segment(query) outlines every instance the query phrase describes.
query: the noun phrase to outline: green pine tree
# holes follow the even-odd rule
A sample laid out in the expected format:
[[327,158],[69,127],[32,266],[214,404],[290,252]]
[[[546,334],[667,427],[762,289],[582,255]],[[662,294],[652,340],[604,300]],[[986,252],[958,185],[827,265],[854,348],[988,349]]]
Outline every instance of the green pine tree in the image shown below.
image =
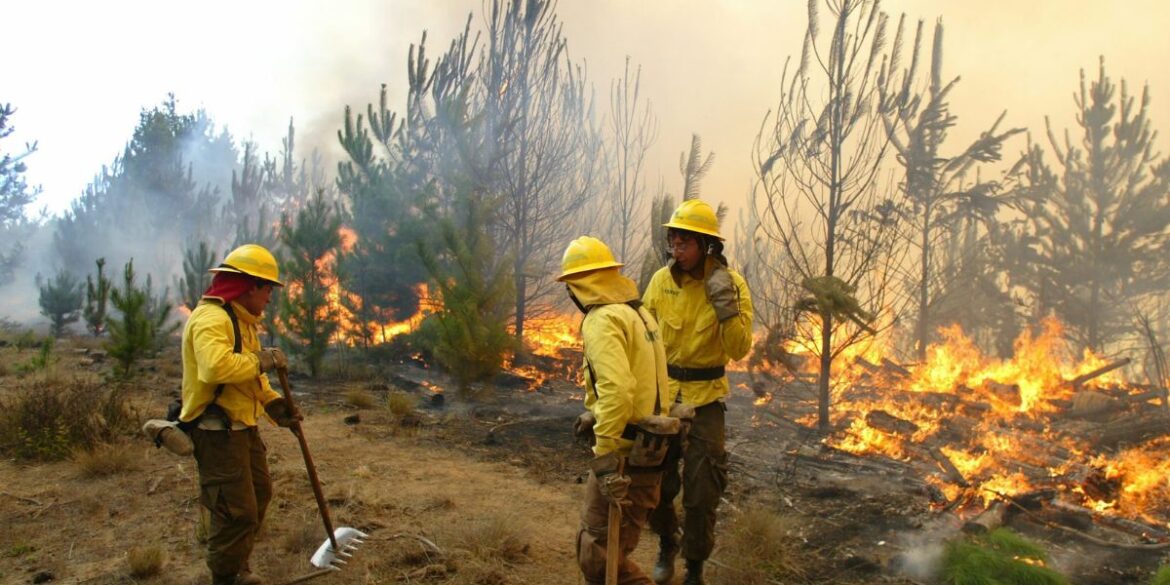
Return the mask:
[[184,276],[176,280],[176,288],[179,293],[182,304],[190,310],[193,310],[210,284],[213,275],[208,271],[217,265],[218,254],[205,242],[200,241],[197,247],[190,247],[185,250],[184,255],[183,268]]
[[113,288],[110,292],[110,301],[119,314],[119,318],[107,317],[106,324],[111,339],[106,345],[108,353],[120,364],[123,376],[130,376],[134,364],[153,349],[155,328],[149,314],[151,302],[147,291],[137,285],[132,259],[125,266],[122,288]]
[[282,341],[294,355],[302,357],[307,364],[313,377],[318,376],[329,344],[340,329],[339,307],[335,299],[329,299],[329,285],[338,279],[329,259],[336,257],[340,250],[341,211],[338,206],[326,200],[323,192],[319,191],[306,204],[294,218],[287,213],[282,216],[280,239],[287,256],[281,269],[286,279],[285,293],[281,299],[281,320],[286,330],[282,335]]
[[54,337],[59,337],[63,335],[68,325],[79,320],[83,301],[83,291],[80,281],[66,270],[60,270],[54,278],[44,283],[39,274],[36,279],[40,294],[39,299],[41,314],[49,318],[51,322],[51,332]]
[[108,304],[112,281],[104,275],[105,258],[98,258],[96,262],[97,270],[96,278],[91,275],[87,276],[85,303],[83,310],[83,315],[87,325],[87,329],[96,337],[100,336],[106,329]]
[[437,220],[444,248],[441,255],[436,255],[420,240],[417,250],[438,289],[443,308],[428,320],[433,354],[464,388],[473,382],[491,378],[501,370],[505,355],[516,350],[518,341],[508,332],[509,308],[514,294],[508,269],[508,258],[499,258],[488,228],[491,222],[490,209],[497,207],[484,193],[467,187],[463,195],[460,215]]

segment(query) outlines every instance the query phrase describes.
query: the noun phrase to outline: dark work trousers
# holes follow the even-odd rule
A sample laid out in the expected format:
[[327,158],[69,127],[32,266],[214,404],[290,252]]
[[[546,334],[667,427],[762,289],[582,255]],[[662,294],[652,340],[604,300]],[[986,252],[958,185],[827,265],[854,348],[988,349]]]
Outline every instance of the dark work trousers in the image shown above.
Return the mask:
[[[656,468],[652,471],[629,470],[628,474],[631,479],[628,496],[632,503],[623,509],[619,539],[620,547],[618,581],[620,585],[653,585],[653,581],[628,556],[636,547],[641,534],[647,523],[647,516],[657,503],[662,472]],[[601,492],[597,478],[591,470],[585,486],[585,503],[577,539],[577,561],[587,584],[605,584],[607,536],[609,502]]]
[[202,505],[210,511],[207,564],[213,575],[220,579],[234,576],[246,567],[272,494],[272,486],[266,459],[266,448],[256,426],[243,430],[229,430],[213,431],[196,428],[191,431],[200,480],[200,500]]
[[679,524],[673,501],[681,490],[683,494],[684,519],[681,552],[684,559],[697,561],[706,560],[713,550],[717,508],[727,485],[728,477],[727,454],[725,448],[725,404],[717,401],[697,408],[680,457],[675,450],[673,458],[665,463],[659,503],[650,516],[651,529],[661,538],[676,534]]

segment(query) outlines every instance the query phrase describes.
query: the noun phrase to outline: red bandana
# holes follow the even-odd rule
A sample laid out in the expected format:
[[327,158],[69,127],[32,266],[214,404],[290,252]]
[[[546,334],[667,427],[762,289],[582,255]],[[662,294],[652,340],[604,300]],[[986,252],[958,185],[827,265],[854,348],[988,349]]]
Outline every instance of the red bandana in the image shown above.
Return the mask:
[[225,305],[237,299],[257,284],[253,277],[241,273],[227,272],[216,272],[208,289],[203,293],[203,298],[214,298],[222,301]]

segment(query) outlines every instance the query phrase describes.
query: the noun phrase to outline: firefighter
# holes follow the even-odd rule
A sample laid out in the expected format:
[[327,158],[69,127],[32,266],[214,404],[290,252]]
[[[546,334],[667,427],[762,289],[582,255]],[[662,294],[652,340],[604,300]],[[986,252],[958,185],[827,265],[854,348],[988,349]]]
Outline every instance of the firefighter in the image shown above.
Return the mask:
[[[686,567],[685,585],[703,584],[703,567],[713,548],[717,508],[727,483],[727,454],[725,448],[725,400],[730,388],[724,369],[728,361],[744,358],[751,348],[752,305],[747,284],[740,274],[728,268],[718,218],[709,204],[694,198],[680,204],[665,227],[672,260],[652,276],[643,297],[644,304],[660,325],[667,356],[671,400],[681,403],[678,411],[693,409],[693,417],[683,445],[666,463],[660,501],[650,517],[650,525],[660,540],[659,556],[653,574],[656,584],[669,583],[674,575],[674,562],[681,549]],[[682,489],[684,516],[681,537],[673,500]]]
[[282,286],[275,257],[261,245],[247,244],[234,249],[213,272],[213,280],[186,323],[182,337],[183,374],[180,425],[191,434],[200,482],[200,502],[210,513],[207,564],[213,576],[213,585],[256,585],[263,581],[250,571],[249,558],[272,493],[265,448],[256,425],[264,417],[285,428],[301,418],[270,385],[265,372],[288,366],[286,356],[278,349],[261,347],[256,327],[275,287]]
[[574,428],[581,435],[593,430],[595,444],[584,496],[585,500],[577,542],[577,559],[586,583],[604,584],[610,507],[615,505],[621,513],[620,538],[612,545],[618,548],[618,582],[627,585],[653,583],[647,575],[629,558],[647,522],[647,517],[658,501],[662,467],[670,442],[660,438],[678,433],[678,421],[659,416],[668,405],[665,355],[656,323],[641,306],[635,283],[618,272],[621,265],[602,241],[588,236],[571,241],[564,253],[559,281],[565,282],[571,299],[585,315],[581,328],[583,339],[586,413],[580,416]]

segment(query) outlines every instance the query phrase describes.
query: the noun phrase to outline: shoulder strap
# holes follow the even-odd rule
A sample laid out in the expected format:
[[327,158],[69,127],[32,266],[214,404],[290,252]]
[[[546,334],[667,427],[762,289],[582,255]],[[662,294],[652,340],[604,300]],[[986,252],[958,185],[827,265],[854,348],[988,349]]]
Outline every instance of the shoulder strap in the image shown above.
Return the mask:
[[[657,375],[658,359],[656,350],[654,353],[655,367],[655,377],[656,385],[654,415],[660,415],[662,411],[661,406],[661,401],[659,381]],[[632,308],[642,321],[647,332],[649,332],[649,325],[642,313],[641,309],[643,302],[639,299],[635,299],[624,303]]]
[[[224,303],[221,306],[228,315],[232,324],[234,337],[233,350],[234,353],[241,353],[242,347],[242,342],[240,329],[238,319],[230,303]],[[215,399],[213,399],[213,403],[218,399],[224,390],[225,384],[220,383],[215,390]]]

